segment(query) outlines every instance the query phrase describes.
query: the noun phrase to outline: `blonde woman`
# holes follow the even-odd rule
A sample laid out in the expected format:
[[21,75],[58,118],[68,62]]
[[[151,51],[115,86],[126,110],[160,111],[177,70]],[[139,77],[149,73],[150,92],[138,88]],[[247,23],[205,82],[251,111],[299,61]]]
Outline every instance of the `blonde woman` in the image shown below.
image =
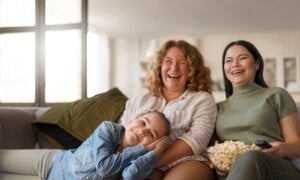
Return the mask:
[[151,178],[177,179],[175,180],[210,179],[214,178],[212,170],[207,165],[207,159],[200,155],[206,148],[214,130],[216,117],[216,104],[211,94],[212,88],[212,82],[209,68],[205,66],[203,57],[196,47],[185,41],[181,40],[177,41],[171,40],[164,43],[160,50],[157,53],[156,57],[152,63],[147,81],[148,92],[131,98],[127,102],[125,110],[121,119],[121,123],[125,125],[129,123],[128,118],[132,118],[139,110],[148,109],[155,109],[164,113],[171,123],[171,132],[170,136],[173,142],[160,156],[156,166],[158,170],[153,173]]

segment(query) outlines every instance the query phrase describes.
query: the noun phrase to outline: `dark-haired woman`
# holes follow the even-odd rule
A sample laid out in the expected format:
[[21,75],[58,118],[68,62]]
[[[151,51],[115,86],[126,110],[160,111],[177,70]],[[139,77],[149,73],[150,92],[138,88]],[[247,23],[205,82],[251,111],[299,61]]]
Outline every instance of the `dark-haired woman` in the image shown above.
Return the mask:
[[264,80],[263,75],[264,62],[262,57],[258,50],[252,43],[242,40],[229,43],[224,50],[222,59],[223,73],[225,84],[226,100],[222,102],[218,103],[218,112],[217,117],[216,130],[218,137],[221,141],[230,140],[239,140],[245,143],[251,144],[258,140],[267,140],[272,146],[271,148],[260,150],[262,151],[249,151],[239,156],[232,166],[226,179],[231,180],[252,180],[295,179],[300,179],[300,172],[293,164],[291,160],[300,156],[300,130],[297,121],[297,108],[295,103],[291,96],[285,89],[277,87],[268,87]]

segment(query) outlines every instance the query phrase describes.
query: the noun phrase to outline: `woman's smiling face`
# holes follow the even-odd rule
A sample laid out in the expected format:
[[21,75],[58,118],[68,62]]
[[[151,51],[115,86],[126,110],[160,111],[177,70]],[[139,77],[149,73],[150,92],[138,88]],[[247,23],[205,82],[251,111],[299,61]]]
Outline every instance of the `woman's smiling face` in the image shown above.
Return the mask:
[[169,90],[174,92],[175,91],[183,93],[185,91],[187,82],[188,80],[188,75],[190,72],[188,64],[185,56],[183,51],[180,49],[176,47],[171,47],[167,52],[164,58],[161,66],[161,70],[162,80],[165,88]]
[[240,45],[234,45],[227,50],[225,58],[224,69],[225,74],[228,79],[232,84],[233,87],[241,86],[254,83],[257,69],[258,71],[259,65],[255,60],[250,52],[244,47]]

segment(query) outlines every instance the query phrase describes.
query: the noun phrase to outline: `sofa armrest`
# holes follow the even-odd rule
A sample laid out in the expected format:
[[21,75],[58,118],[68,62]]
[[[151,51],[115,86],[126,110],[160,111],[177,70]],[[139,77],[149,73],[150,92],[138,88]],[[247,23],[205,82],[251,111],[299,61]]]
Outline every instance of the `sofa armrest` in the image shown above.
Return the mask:
[[31,123],[32,123],[34,119],[34,115],[22,110],[23,109],[16,108],[4,107],[0,107],[0,148],[22,149],[30,148],[34,148],[36,144],[37,140],[36,136],[33,130]]

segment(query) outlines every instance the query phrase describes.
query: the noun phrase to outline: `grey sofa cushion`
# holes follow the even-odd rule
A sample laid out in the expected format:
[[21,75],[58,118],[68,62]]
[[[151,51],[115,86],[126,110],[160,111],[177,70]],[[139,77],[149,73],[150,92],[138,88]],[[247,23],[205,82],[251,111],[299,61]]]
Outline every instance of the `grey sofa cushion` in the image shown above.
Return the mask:
[[10,148],[14,149],[29,148],[35,148],[36,138],[31,124],[34,119],[35,118],[28,113],[20,109],[16,108],[2,108],[4,107],[0,108],[0,148]]

